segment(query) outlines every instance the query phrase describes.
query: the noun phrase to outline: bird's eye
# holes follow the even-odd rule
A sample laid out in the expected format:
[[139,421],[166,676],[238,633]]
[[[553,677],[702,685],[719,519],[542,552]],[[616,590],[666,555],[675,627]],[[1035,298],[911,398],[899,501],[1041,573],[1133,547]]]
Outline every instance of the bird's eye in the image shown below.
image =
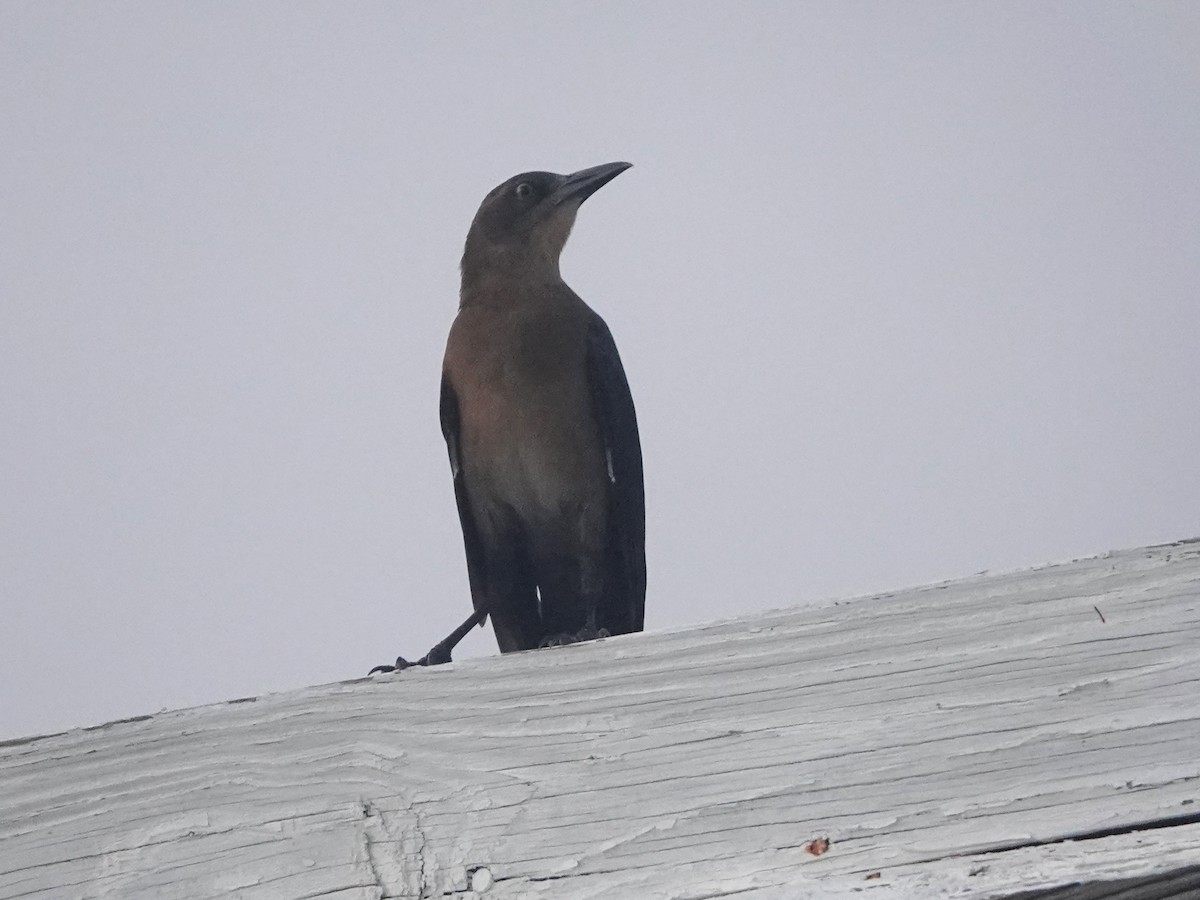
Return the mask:
[[531,183],[527,182],[521,182],[516,187],[515,191],[518,198],[527,199],[533,195],[534,189]]

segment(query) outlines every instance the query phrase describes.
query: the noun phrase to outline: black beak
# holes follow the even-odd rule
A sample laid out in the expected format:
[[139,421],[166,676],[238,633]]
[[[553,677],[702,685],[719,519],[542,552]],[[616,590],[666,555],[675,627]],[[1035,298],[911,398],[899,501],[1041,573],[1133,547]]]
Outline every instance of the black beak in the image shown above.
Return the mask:
[[552,195],[555,204],[574,199],[581,203],[603,186],[633,165],[627,162],[612,162],[581,170],[566,176]]

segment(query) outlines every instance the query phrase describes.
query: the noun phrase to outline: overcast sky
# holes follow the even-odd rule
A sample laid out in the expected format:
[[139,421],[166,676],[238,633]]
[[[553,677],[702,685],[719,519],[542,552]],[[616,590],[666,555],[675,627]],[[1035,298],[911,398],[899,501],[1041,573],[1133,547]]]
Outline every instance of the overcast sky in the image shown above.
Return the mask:
[[[490,187],[525,169],[568,171],[621,158],[636,164],[585,204],[563,260],[564,277],[612,326],[633,388],[644,440],[648,517],[647,627],[655,631],[753,611],[1200,535],[1200,3],[611,3],[5,3],[0,14],[0,738],[362,675],[398,653],[417,657],[470,611],[464,556],[437,409],[441,354],[457,301],[457,266],[470,218]],[[497,652],[489,626],[464,642],[457,658]]]

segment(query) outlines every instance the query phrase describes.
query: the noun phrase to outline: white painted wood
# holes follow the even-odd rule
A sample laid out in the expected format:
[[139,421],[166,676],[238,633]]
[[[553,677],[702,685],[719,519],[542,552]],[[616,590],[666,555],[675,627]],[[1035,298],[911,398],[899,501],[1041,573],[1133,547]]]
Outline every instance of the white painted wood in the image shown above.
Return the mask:
[[[1081,878],[1123,877],[1200,863],[1200,823],[1045,845],[1065,837],[1200,813],[1200,544],[1192,542],[763,615],[695,628],[474,661],[178,712],[0,746],[0,898],[326,898],[373,900],[383,897],[613,898],[985,896]],[[832,843],[819,857],[804,848],[821,835]]]

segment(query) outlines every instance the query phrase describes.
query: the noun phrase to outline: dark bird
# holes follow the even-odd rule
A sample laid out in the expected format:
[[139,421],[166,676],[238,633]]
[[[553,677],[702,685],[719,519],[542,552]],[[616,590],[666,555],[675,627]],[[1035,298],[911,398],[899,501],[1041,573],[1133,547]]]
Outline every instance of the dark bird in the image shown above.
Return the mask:
[[473,220],[465,244],[459,310],[448,337],[441,386],[440,417],[451,466],[475,613],[421,661],[426,664],[448,660],[452,648],[471,627],[490,616],[501,653],[643,630],[646,579],[643,471],[635,409],[618,351],[606,323],[562,280],[559,259],[582,202],[631,165],[617,161],[566,175],[534,171],[514,176],[488,193]]

